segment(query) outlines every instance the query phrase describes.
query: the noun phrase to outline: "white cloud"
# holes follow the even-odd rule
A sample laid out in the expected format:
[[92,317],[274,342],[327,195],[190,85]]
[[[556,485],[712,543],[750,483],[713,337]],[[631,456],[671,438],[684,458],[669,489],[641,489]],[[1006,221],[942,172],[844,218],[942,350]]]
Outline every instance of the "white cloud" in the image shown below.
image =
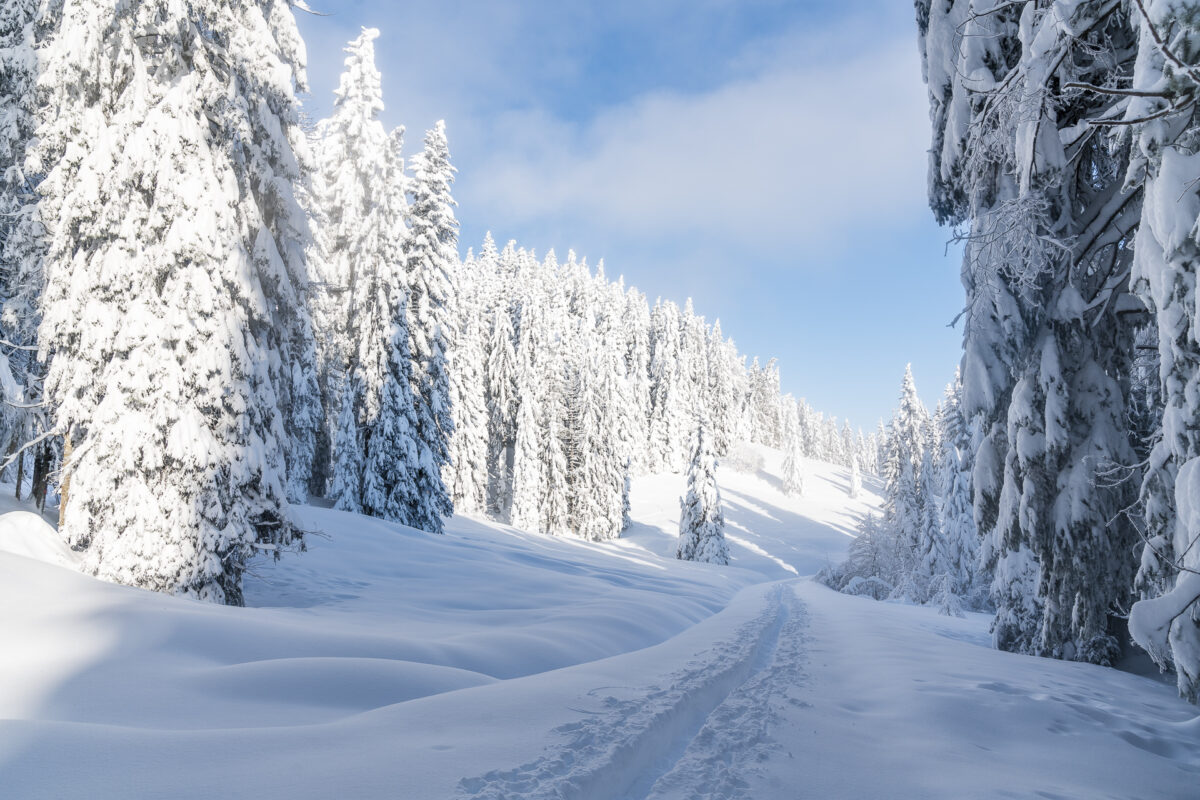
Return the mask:
[[[907,34],[868,53],[845,56],[850,47],[794,39],[757,73],[701,94],[655,93],[606,109],[583,124],[564,122],[540,110],[511,113],[489,125],[488,147],[460,182],[460,200],[473,216],[501,229],[516,229],[554,221],[557,227],[581,226],[617,237],[662,241],[685,236],[769,253],[781,247],[839,249],[868,219],[907,224],[924,216],[924,153],[928,140],[926,104],[915,46]],[[838,63],[817,63],[796,54],[815,48],[842,56]]]

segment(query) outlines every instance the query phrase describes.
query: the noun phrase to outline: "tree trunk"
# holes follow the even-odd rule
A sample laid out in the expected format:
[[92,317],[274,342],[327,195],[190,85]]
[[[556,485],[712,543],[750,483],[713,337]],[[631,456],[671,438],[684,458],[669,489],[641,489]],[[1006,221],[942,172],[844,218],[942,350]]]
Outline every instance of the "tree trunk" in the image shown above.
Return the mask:
[[62,459],[62,476],[60,484],[60,497],[58,523],[59,530],[63,529],[70,485],[70,477],[72,449],[72,436],[69,430],[65,436]]
[[47,491],[48,478],[52,458],[50,444],[42,444],[37,448],[34,461],[32,493],[39,511],[44,511]]

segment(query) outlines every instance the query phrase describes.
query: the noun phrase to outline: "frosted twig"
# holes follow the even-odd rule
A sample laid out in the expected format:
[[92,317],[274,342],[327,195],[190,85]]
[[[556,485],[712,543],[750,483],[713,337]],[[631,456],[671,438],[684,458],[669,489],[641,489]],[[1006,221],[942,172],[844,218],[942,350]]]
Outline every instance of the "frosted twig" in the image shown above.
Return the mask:
[[1194,83],[1200,84],[1200,76],[1193,67],[1182,61],[1166,43],[1146,10],[1143,0],[1134,0],[1156,45],[1162,54],[1178,68],[1187,74]]

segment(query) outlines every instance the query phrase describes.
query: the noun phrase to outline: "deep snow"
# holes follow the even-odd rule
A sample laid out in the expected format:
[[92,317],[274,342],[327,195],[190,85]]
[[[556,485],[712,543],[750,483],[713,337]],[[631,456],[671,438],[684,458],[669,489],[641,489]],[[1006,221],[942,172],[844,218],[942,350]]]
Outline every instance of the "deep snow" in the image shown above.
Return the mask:
[[847,471],[812,463],[804,499],[782,496],[778,454],[767,452],[765,470],[755,475],[721,471],[733,566],[725,568],[673,561],[682,476],[653,476],[634,482],[632,531],[617,543],[602,545],[526,534],[492,523],[456,517],[438,537],[326,509],[304,508],[310,552],[256,565],[247,586],[248,609],[217,607],[103,583],[79,574],[49,523],[25,510],[0,516],[0,797],[779,798],[808,797],[1197,797],[1200,780],[1200,719],[1165,683],[1123,672],[1001,653],[988,648],[987,617],[947,618],[925,609],[841,596],[803,578],[843,554],[857,521],[878,499],[847,500]]

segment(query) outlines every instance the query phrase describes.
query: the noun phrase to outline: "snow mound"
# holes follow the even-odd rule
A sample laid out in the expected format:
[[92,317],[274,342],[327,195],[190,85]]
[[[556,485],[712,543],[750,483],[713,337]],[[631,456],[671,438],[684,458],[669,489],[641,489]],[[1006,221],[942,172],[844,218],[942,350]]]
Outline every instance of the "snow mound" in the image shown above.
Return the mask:
[[23,510],[0,516],[0,640],[10,644],[0,666],[0,795],[25,798],[161,796],[259,798],[400,797],[416,800],[527,798],[864,797],[1194,797],[1200,762],[1200,719],[1170,688],[1154,680],[1108,669],[992,651],[985,616],[944,617],[935,610],[845,596],[800,578],[843,556],[859,518],[878,504],[877,485],[866,480],[862,500],[849,500],[847,470],[810,462],[802,498],[783,493],[778,453],[761,448],[750,473],[718,468],[730,538],[730,567],[674,560],[683,477],[659,474],[635,481],[631,500],[635,525],[627,538],[604,544],[535,535],[483,520],[454,517],[440,536],[328,509],[300,508],[310,552],[253,563],[246,582],[247,609],[216,606],[104,583],[55,562],[69,556],[46,521]]
[[75,568],[79,560],[78,555],[69,548],[59,537],[55,528],[39,515],[28,511],[17,510],[0,515],[0,552],[19,556],[63,567]]

